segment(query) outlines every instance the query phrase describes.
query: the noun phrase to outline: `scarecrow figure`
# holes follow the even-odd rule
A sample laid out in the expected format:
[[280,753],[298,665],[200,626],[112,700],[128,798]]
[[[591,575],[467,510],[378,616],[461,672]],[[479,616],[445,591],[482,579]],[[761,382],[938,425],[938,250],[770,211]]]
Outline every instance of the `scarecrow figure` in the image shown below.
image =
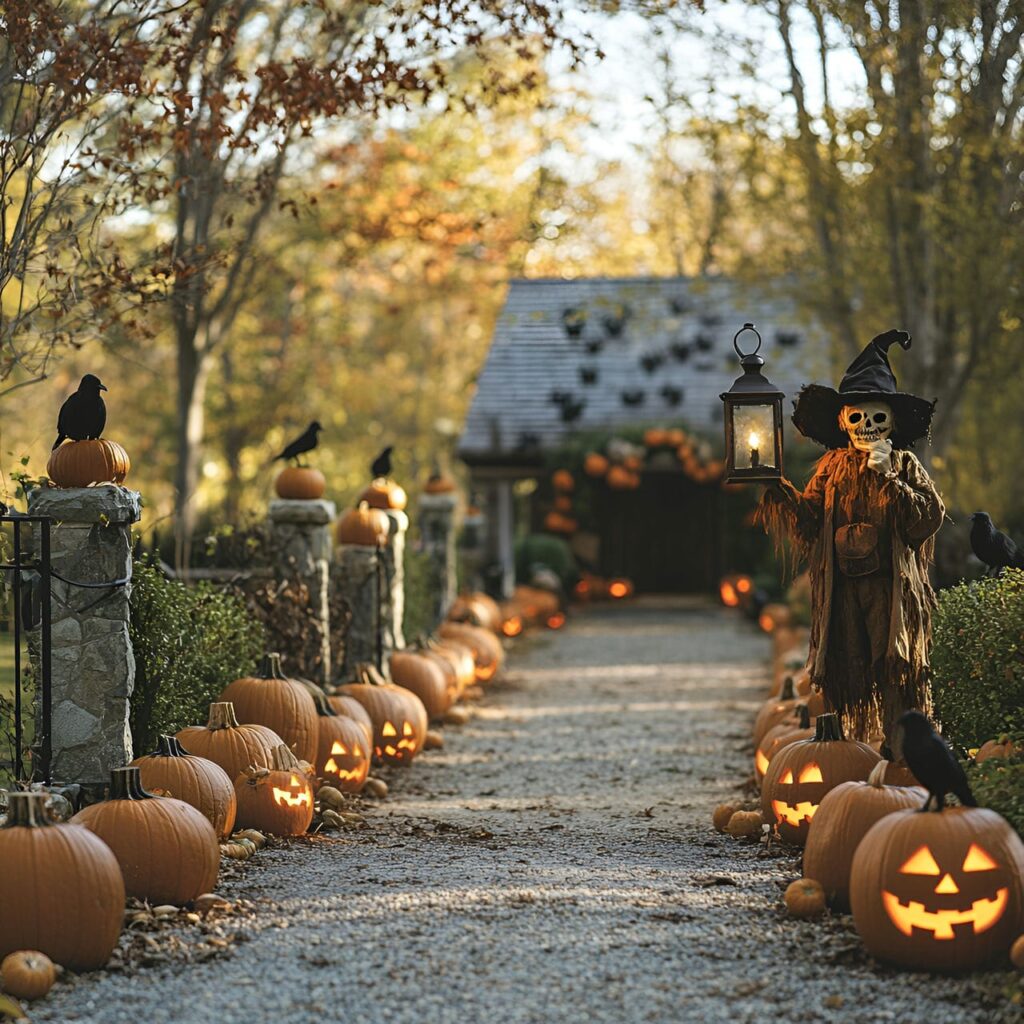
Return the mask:
[[785,479],[765,491],[757,516],[778,541],[787,534],[810,571],[812,615],[809,662],[812,684],[823,692],[827,709],[839,713],[853,737],[863,740],[883,732],[891,747],[895,722],[905,710],[930,708],[928,655],[934,595],[927,576],[936,534],[944,518],[944,506],[928,474],[909,448],[928,433],[935,403],[899,391],[887,354],[893,343],[909,350],[910,334],[894,330],[873,339],[846,372],[838,390],[815,384],[804,387],[794,404],[793,421],[801,433],[830,449],[818,461],[814,475],[802,493]]

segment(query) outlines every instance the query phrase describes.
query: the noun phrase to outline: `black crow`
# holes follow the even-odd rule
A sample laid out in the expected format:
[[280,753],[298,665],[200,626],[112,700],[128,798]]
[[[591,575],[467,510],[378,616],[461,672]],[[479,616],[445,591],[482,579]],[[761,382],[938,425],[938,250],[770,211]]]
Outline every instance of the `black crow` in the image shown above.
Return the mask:
[[77,391],[66,399],[59,410],[57,427],[58,435],[51,449],[55,449],[67,438],[74,440],[97,439],[102,435],[106,420],[106,408],[100,392],[108,390],[95,375],[86,374],[81,380]]
[[392,468],[391,455],[394,447],[389,445],[382,450],[373,462],[371,466],[371,472],[374,479],[386,478],[390,476]]
[[297,461],[299,456],[316,448],[318,444],[318,433],[323,429],[320,423],[314,420],[301,435],[289,443],[272,461],[295,459]]
[[922,810],[928,810],[934,799],[936,810],[943,810],[946,793],[953,792],[963,806],[976,807],[977,803],[971,791],[964,771],[947,742],[937,734],[926,716],[916,709],[902,714],[897,723],[899,730],[903,757],[912,773],[930,793]]
[[1003,533],[996,529],[988,513],[979,511],[971,515],[972,525],[970,535],[970,541],[973,552],[980,561],[985,564],[990,572],[1007,567],[1024,569],[1024,555],[1013,541]]

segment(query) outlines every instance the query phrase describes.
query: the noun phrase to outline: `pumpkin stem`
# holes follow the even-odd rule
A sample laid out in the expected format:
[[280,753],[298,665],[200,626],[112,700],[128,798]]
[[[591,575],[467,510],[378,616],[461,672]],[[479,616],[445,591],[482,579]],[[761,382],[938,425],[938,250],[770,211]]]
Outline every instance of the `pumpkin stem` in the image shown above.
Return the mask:
[[172,735],[161,735],[158,740],[158,746],[157,750],[148,756],[179,757],[190,756],[186,750],[181,745],[176,736]]
[[796,694],[794,680],[791,675],[784,676],[780,694],[780,700],[790,700],[795,698]]
[[39,792],[19,792],[7,793],[7,821],[1,828],[24,827],[43,827],[56,824],[46,807],[50,794]]
[[817,716],[816,723],[815,742],[832,741],[840,741],[844,740],[839,716],[834,713],[827,713]]
[[256,677],[263,679],[284,679],[286,678],[283,672],[280,653],[274,652],[269,652],[263,655]]
[[867,779],[867,783],[876,788],[883,788],[885,785],[885,776],[889,761],[883,759],[876,764],[871,771]]
[[210,713],[207,728],[213,730],[239,727],[232,702],[218,702],[210,704]]
[[368,685],[380,686],[387,685],[386,681],[383,676],[372,663],[361,663],[356,668],[356,674],[359,682]]
[[110,800],[142,800],[156,798],[144,790],[141,781],[140,770],[136,765],[111,770]]
[[299,683],[309,693],[313,700],[319,717],[336,717],[337,714],[330,705],[327,699],[327,695],[322,688],[310,680],[301,677],[297,677],[293,680]]
[[804,729],[810,728],[810,712],[807,704],[799,704],[796,708],[798,716],[799,728]]
[[283,744],[279,744],[273,749],[271,760],[273,769],[281,771],[300,771],[299,761],[287,745]]

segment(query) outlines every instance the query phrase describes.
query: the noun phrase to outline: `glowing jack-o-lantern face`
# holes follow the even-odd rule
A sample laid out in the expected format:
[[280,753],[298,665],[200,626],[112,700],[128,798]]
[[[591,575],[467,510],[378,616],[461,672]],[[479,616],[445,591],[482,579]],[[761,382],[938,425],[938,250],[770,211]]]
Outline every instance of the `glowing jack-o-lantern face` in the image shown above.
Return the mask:
[[781,839],[797,845],[804,845],[811,823],[823,797],[836,786],[844,782],[865,780],[880,756],[867,745],[843,739],[835,714],[817,716],[815,737],[793,742],[777,750],[770,759],[762,786],[762,810],[766,820],[774,824]]
[[419,748],[419,744],[414,727],[410,722],[404,721],[401,726],[401,737],[398,727],[390,721],[384,721],[381,731],[382,743],[374,748],[377,756],[389,760],[399,761],[411,759]]
[[343,792],[359,792],[363,788],[369,773],[371,747],[369,730],[361,723],[341,715],[321,716],[317,760],[317,773]]
[[286,789],[278,786],[273,786],[273,799],[280,806],[294,807],[311,806],[312,802],[312,794],[309,784],[299,776],[293,773],[290,777]]
[[870,952],[877,956],[907,966],[936,970],[968,970],[982,965],[994,956],[1003,955],[1019,931],[1024,870],[1024,843],[997,813],[979,808],[954,807],[940,812],[899,811],[882,818],[865,836],[855,854],[851,871],[850,895],[856,925]]

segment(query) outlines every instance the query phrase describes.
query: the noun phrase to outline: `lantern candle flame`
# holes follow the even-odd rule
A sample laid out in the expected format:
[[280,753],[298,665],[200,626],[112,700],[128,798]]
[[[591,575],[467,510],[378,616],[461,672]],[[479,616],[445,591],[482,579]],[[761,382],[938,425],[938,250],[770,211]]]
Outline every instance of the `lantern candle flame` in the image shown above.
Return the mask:
[[759,452],[760,444],[760,437],[756,431],[751,431],[748,438],[748,442],[750,449],[750,464],[751,468],[758,468],[760,464],[760,456]]

